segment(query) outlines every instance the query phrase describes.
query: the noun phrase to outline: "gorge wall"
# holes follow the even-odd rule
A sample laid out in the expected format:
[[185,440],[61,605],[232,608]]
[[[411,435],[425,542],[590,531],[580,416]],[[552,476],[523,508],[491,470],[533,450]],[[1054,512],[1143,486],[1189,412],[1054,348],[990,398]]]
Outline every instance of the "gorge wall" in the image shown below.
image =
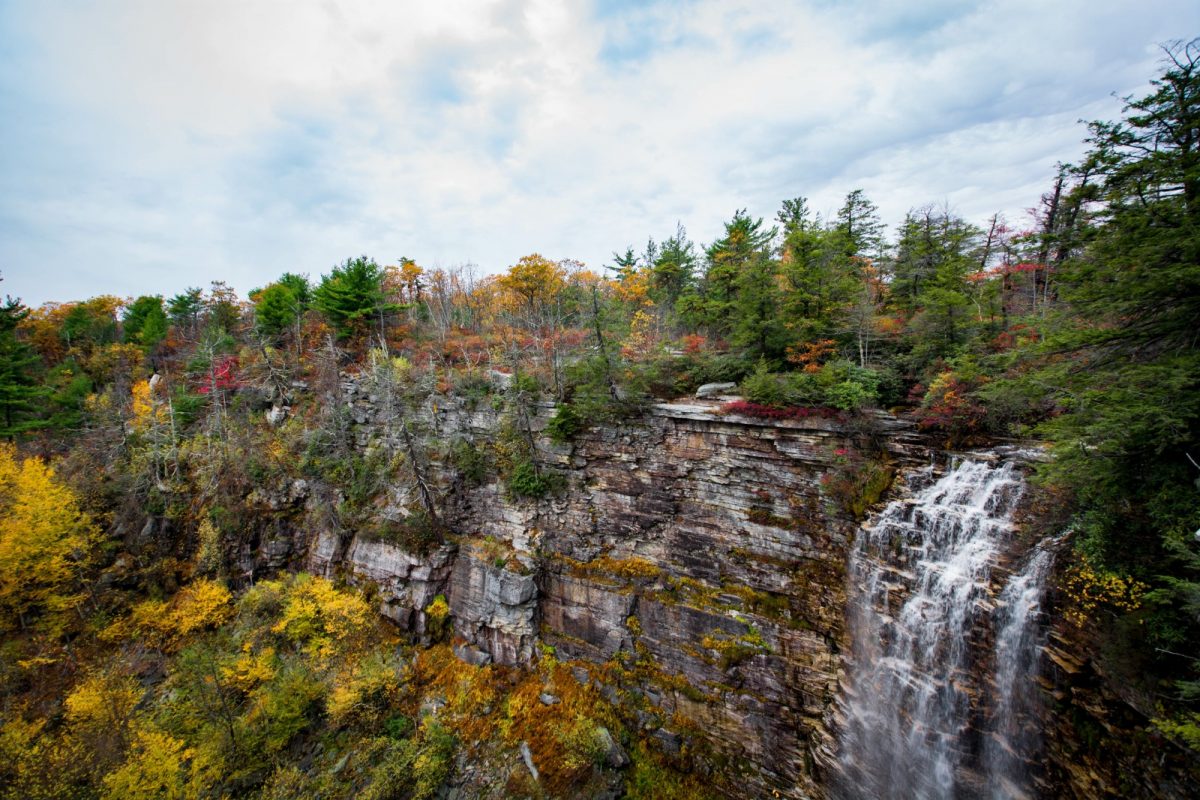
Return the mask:
[[[821,417],[776,422],[720,413],[718,402],[658,404],[637,420],[587,430],[568,445],[555,444],[543,434],[553,407],[537,406],[529,414],[539,464],[564,478],[563,489],[539,500],[509,498],[494,472],[471,482],[433,442],[456,442],[481,454],[493,445],[502,424],[501,411],[440,397],[419,411],[419,433],[429,460],[423,478],[440,496],[442,521],[454,534],[448,542],[420,554],[338,521],[337,498],[325,487],[301,480],[262,491],[256,500],[277,521],[240,545],[236,559],[244,576],[282,569],[301,569],[374,586],[381,612],[417,637],[427,636],[432,623],[427,610],[440,594],[448,600],[457,655],[474,663],[522,665],[547,648],[574,665],[577,679],[597,682],[608,696],[631,711],[643,733],[669,754],[685,754],[700,768],[735,778],[741,796],[826,797],[837,770],[838,696],[847,671],[847,562],[859,522],[830,492],[830,483],[864,450],[898,474],[942,459],[935,446],[904,421],[882,414],[854,424]],[[1098,701],[1103,685],[1062,630],[1051,633],[1046,675],[1048,762],[1038,787],[1049,796],[1093,796],[1127,789],[1116,777],[1126,760],[1133,769],[1141,752],[1122,753],[1121,763],[1097,757],[1081,766],[1081,754],[1096,742],[1078,740],[1080,715],[1097,722],[1105,739],[1121,735],[1119,697]],[[370,448],[393,433],[377,396],[353,380],[342,385],[360,448]],[[419,481],[397,481],[373,511],[382,524],[399,523],[418,505]],[[1134,795],[1168,797],[1191,781],[1193,764],[1185,759],[1165,770],[1173,777],[1140,782]]]

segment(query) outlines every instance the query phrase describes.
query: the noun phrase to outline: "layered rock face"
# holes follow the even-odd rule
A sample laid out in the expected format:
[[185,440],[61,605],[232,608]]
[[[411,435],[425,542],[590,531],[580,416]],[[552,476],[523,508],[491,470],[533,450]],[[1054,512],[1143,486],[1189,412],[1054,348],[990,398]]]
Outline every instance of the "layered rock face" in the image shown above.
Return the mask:
[[[830,489],[856,451],[868,451],[898,470],[929,464],[936,451],[909,425],[885,414],[853,425],[833,419],[770,421],[721,414],[717,402],[660,404],[638,419],[584,431],[569,445],[555,445],[543,433],[554,408],[535,406],[528,417],[539,466],[562,477],[562,489],[538,500],[510,498],[493,470],[470,481],[447,454],[451,442],[483,455],[493,449],[504,423],[500,412],[444,398],[428,403],[413,421],[424,464],[421,479],[436,489],[442,522],[452,533],[447,543],[418,553],[338,523],[329,491],[297,481],[258,501],[275,519],[236,556],[248,576],[286,566],[373,586],[382,612],[420,640],[431,631],[431,606],[440,595],[448,603],[456,654],[473,663],[527,664],[546,648],[574,663],[580,681],[596,681],[666,753],[688,754],[696,765],[737,780],[735,796],[826,798],[837,770],[837,701],[847,669],[847,564],[858,524]],[[1050,796],[1087,796],[1121,789],[1115,763],[1077,766],[1079,732],[1055,704],[1055,698],[1076,697],[1083,708],[1105,682],[1082,667],[1070,674],[1059,664],[1082,664],[1078,651],[1051,637],[1045,725],[1047,759],[1038,788]],[[368,393],[351,382],[344,386],[362,449],[394,433],[395,424]],[[381,520],[399,520],[420,506],[414,481],[397,480],[375,510]],[[1140,782],[1137,796],[1168,796],[1187,776]],[[1123,729],[1115,726],[1097,735],[1119,739]]]
[[[639,420],[585,431],[570,445],[556,445],[539,433],[554,412],[549,406],[534,409],[531,418],[539,465],[564,477],[564,488],[541,500],[512,500],[495,476],[470,487],[450,464],[435,460],[429,468],[444,501],[443,518],[458,540],[422,556],[350,532],[318,531],[307,547],[306,569],[377,586],[382,612],[418,636],[427,630],[426,607],[439,593],[448,599],[458,655],[475,663],[528,664],[540,645],[553,648],[557,657],[592,666],[580,678],[600,681],[612,697],[635,709],[642,729],[670,752],[685,748],[726,773],[745,775],[744,791],[768,796],[819,797],[834,756],[829,722],[843,667],[846,560],[856,523],[821,485],[868,433],[832,419],[773,422],[720,414],[717,403],[659,404]],[[446,403],[425,410],[421,426],[428,440],[461,440],[480,450],[490,446],[501,424],[499,413]],[[906,425],[882,415],[868,428],[890,448],[888,459],[897,464],[927,461],[928,453]],[[386,434],[372,401],[349,386],[362,443]],[[400,487],[380,514],[399,513],[414,500]]]

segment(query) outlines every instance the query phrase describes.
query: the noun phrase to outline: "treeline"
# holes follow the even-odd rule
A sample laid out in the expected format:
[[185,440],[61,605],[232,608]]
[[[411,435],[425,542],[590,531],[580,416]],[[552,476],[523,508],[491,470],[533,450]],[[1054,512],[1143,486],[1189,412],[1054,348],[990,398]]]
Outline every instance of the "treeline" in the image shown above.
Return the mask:
[[[944,207],[917,206],[889,238],[873,202],[856,189],[829,220],[811,212],[804,197],[786,200],[770,222],[738,209],[719,239],[701,248],[680,225],[663,240],[623,249],[598,273],[575,261],[528,255],[499,275],[482,277],[472,266],[427,270],[408,260],[389,266],[353,257],[316,280],[292,272],[242,298],[222,282],[164,297],[100,298],[29,309],[11,298],[0,310],[0,434],[46,455],[65,453],[71,474],[104,473],[96,464],[122,461],[125,476],[102,487],[78,478],[98,506],[169,504],[171,481],[205,477],[213,487],[243,472],[231,429],[308,414],[321,423],[288,445],[309,464],[343,476],[348,497],[370,498],[372,469],[351,458],[339,392],[342,373],[360,371],[409,405],[440,392],[476,402],[503,394],[511,421],[498,464],[515,496],[539,496],[554,485],[534,460],[523,410],[531,400],[550,399],[559,407],[550,432],[565,441],[584,427],[629,416],[652,398],[677,397],[707,382],[737,381],[746,400],[736,411],[775,417],[799,407],[848,414],[870,407],[899,408],[956,447],[1003,435],[1039,436],[1054,446],[1054,460],[1040,471],[1039,531],[1072,533],[1074,561],[1062,581],[1080,624],[1096,636],[1111,669],[1129,680],[1169,734],[1200,746],[1195,644],[1200,638],[1200,349],[1200,43],[1167,47],[1165,66],[1146,97],[1129,98],[1121,120],[1091,123],[1088,154],[1077,164],[1062,165],[1024,228],[995,216],[980,227]],[[194,508],[191,525],[225,504],[213,493]],[[424,459],[402,441],[414,485]],[[426,520],[436,522],[436,503],[427,502]],[[307,390],[324,399],[305,407]]]

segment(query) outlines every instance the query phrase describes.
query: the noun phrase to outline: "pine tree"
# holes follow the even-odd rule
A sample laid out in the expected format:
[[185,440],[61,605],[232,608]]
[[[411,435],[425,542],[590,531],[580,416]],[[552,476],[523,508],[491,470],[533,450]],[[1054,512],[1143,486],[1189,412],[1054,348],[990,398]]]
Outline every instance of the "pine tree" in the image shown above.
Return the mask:
[[348,260],[343,265],[333,268],[330,274],[324,277],[314,293],[314,304],[333,324],[340,338],[363,334],[368,330],[372,322],[388,310],[382,288],[383,271],[375,261],[364,256]]
[[43,423],[38,418],[42,402],[49,392],[40,385],[37,374],[41,359],[31,346],[20,339],[17,328],[29,314],[29,310],[18,300],[8,297],[5,304],[0,305],[0,437],[12,439],[18,435],[41,427]]
[[[1126,653],[1139,653],[1144,662],[1128,666],[1129,676],[1162,693],[1154,678],[1196,670],[1195,659],[1177,656],[1200,638],[1200,557],[1194,535],[1200,508],[1196,485],[1200,475],[1200,209],[1200,40],[1168,47],[1166,69],[1143,99],[1127,98],[1122,120],[1090,124],[1092,150],[1078,172],[1099,178],[1101,192],[1091,214],[1096,224],[1081,255],[1064,263],[1060,283],[1066,318],[1044,346],[1048,363],[1034,376],[1039,385],[1061,387],[1058,400],[1062,413],[1042,427],[1055,442],[1055,460],[1043,470],[1043,478],[1072,491],[1079,511],[1072,523],[1079,545],[1096,566],[1133,576],[1153,586],[1141,623],[1124,631]],[[1192,683],[1192,691],[1200,697],[1200,683]]]

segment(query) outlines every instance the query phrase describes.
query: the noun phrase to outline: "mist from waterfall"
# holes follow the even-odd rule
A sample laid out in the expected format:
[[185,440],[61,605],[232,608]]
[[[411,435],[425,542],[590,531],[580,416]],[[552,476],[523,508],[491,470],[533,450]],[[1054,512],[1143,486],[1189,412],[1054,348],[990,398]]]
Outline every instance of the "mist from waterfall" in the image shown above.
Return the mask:
[[835,794],[845,797],[911,798],[1020,797],[1028,792],[1022,754],[1037,746],[1021,724],[1035,695],[1030,687],[1037,664],[1039,602],[1052,557],[1041,550],[993,597],[993,570],[1012,537],[1012,513],[1023,492],[1023,474],[1015,465],[966,460],[910,497],[890,503],[871,526],[861,530],[850,564],[851,590],[849,620],[853,648],[850,675],[841,703],[840,774]]

